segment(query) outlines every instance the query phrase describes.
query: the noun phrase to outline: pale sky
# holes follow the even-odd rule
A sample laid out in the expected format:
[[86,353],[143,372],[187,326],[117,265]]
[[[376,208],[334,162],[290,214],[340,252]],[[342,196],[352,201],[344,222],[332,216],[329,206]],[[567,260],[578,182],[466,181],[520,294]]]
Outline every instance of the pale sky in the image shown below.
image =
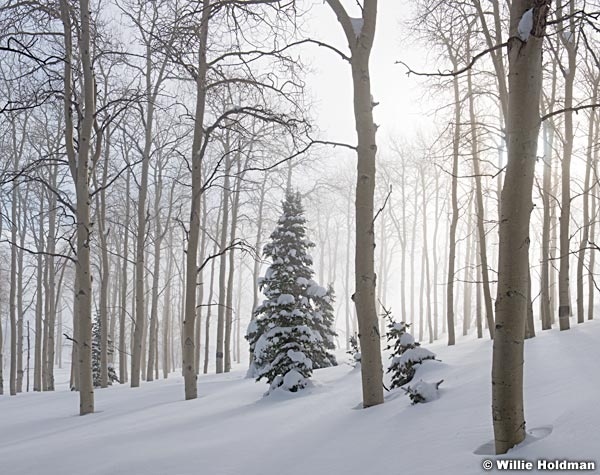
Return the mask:
[[[379,104],[374,111],[376,123],[381,126],[378,132],[378,143],[385,141],[390,134],[400,132],[404,130],[413,131],[423,122],[423,107],[421,98],[420,79],[414,76],[407,77],[404,67],[394,63],[400,59],[410,64],[416,69],[423,66],[425,53],[411,46],[403,46],[401,39],[408,32],[402,21],[409,8],[404,0],[385,0],[379,2],[376,36],[371,58],[371,80],[373,97]],[[356,143],[352,102],[351,67],[334,53],[316,46],[310,46],[302,57],[308,57],[314,72],[309,74],[307,81],[316,104],[314,114],[323,133],[327,139]],[[314,34],[315,38],[332,45],[344,52],[348,52],[347,42],[341,27],[329,6],[319,0],[314,2],[311,14],[312,18],[307,24]],[[359,16],[355,2],[346,1],[350,16]]]

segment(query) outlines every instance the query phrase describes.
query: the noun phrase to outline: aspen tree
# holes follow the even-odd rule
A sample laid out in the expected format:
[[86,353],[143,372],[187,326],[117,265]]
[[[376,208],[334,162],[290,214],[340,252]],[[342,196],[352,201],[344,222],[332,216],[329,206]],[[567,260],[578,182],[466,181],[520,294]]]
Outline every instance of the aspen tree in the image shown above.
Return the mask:
[[540,120],[540,99],[542,83],[542,48],[549,5],[549,0],[516,0],[511,3],[510,16],[510,37],[508,45],[509,81],[507,128],[507,141],[508,159],[501,202],[501,208],[498,283],[492,370],[492,409],[496,454],[502,454],[525,439],[525,423],[523,401],[523,353],[526,317],[528,309],[529,261],[529,226],[532,207],[532,193]]
[[368,407],[383,403],[383,372],[381,356],[381,347],[375,298],[376,292],[376,279],[374,269],[374,199],[376,164],[376,128],[373,118],[373,101],[371,93],[369,61],[375,35],[378,0],[364,0],[362,7],[362,18],[351,18],[339,0],[326,0],[336,16],[345,34],[351,54],[349,61],[351,66],[354,96],[354,111],[357,139],[356,227],[355,268],[355,291],[353,299],[356,307],[360,339],[363,406]]

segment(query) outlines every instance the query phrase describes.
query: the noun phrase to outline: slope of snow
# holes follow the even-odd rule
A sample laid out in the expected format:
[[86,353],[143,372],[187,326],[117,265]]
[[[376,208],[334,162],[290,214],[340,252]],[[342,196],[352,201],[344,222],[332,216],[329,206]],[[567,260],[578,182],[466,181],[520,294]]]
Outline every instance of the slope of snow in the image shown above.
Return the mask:
[[[429,346],[443,362],[425,361],[418,370],[414,380],[443,381],[437,401],[413,406],[401,389],[386,394],[386,404],[364,410],[360,409],[361,395],[360,372],[347,364],[314,372],[313,385],[294,395],[278,391],[263,399],[267,385],[244,379],[245,367],[224,375],[200,376],[198,400],[183,401],[183,385],[180,376],[141,385],[137,390],[122,386],[96,391],[96,414],[78,417],[78,395],[65,389],[52,393],[0,396],[0,473],[60,475],[65,474],[215,475],[386,474],[482,474],[482,461],[489,457],[492,435],[490,374],[491,344],[488,340],[460,341],[452,349],[439,342]],[[541,459],[599,460],[597,435],[600,424],[598,362],[600,358],[600,322],[592,321],[563,332],[551,330],[526,343],[526,419],[530,436],[509,457],[533,460]],[[340,361],[350,359],[340,354]]]

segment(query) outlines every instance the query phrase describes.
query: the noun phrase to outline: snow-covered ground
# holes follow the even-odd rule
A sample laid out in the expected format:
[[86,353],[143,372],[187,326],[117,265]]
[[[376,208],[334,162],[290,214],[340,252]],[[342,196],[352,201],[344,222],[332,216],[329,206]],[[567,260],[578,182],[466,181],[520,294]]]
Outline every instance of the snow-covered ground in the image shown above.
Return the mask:
[[[63,385],[61,391],[0,397],[0,473],[9,475],[118,474],[287,475],[378,474],[481,474],[483,460],[491,459],[489,443],[492,438],[490,383],[491,343],[487,340],[461,340],[454,348],[446,348],[442,342],[427,346],[444,362],[427,361],[415,377],[433,381],[444,379],[439,400],[413,406],[401,390],[386,394],[386,404],[365,410],[360,409],[360,373],[347,364],[315,372],[313,386],[296,395],[275,394],[262,398],[268,386],[244,378],[243,367],[228,374],[203,376],[199,380],[199,399],[183,402],[183,380],[175,374],[167,380],[143,384],[139,390],[121,386],[96,391],[96,414],[78,417],[78,396]],[[600,424],[600,322],[594,320],[561,333],[557,330],[541,333],[526,344],[526,420],[530,435],[523,445],[509,452],[509,457],[534,461],[541,459],[600,460],[600,443],[598,439]]]

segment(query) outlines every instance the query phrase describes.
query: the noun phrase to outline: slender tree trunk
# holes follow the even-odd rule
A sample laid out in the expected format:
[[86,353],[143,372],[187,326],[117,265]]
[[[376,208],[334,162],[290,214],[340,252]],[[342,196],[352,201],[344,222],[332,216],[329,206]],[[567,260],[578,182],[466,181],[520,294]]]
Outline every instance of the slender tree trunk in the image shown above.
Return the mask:
[[[155,218],[154,241],[154,257],[152,283],[149,337],[148,356],[146,374],[148,382],[154,379],[155,366],[157,354],[158,320],[158,308],[159,292],[160,272],[161,248],[164,236],[161,219],[160,205],[162,194],[163,183],[162,174],[162,163],[156,163],[155,184],[154,209],[156,214]],[[172,207],[172,192],[170,201]]]
[[358,140],[357,154],[356,215],[355,288],[354,300],[358,319],[361,354],[361,366],[363,401],[363,407],[369,407],[383,403],[383,374],[375,297],[376,293],[376,280],[374,268],[375,231],[374,226],[374,196],[376,176],[376,127],[373,120],[373,106],[370,81],[369,59],[375,34],[377,7],[377,0],[365,0],[362,9],[362,22],[360,31],[356,32],[351,20],[339,0],[326,0],[336,15],[343,29],[349,44],[351,55],[350,61],[353,81],[355,122]]
[[67,0],[61,0],[60,4],[62,21],[65,35],[64,89],[65,129],[66,147],[70,171],[76,187],[76,248],[74,321],[75,335],[77,376],[73,381],[78,389],[80,396],[80,415],[94,413],[94,398],[91,351],[92,347],[92,317],[91,313],[92,295],[92,287],[90,257],[90,247],[92,228],[90,217],[90,198],[88,177],[90,169],[90,151],[95,109],[95,84],[91,54],[90,25],[90,9],[88,0],[79,0],[79,54],[83,75],[83,89],[79,107],[83,106],[83,117],[78,128],[78,149],[76,154],[73,136],[75,128],[73,123],[72,50],[71,12]]
[[[228,253],[229,262],[225,314],[225,327],[224,350],[225,354],[224,367],[225,373],[231,370],[232,347],[231,343],[233,316],[233,300],[235,261],[234,262],[235,253],[232,248]],[[232,206],[232,211],[230,231],[230,245],[234,243],[236,239],[236,234],[239,208],[240,192],[241,182],[243,178],[241,157],[238,157],[237,164],[237,175]]]
[[546,122],[543,124],[544,148],[543,192],[542,196],[544,211],[543,215],[541,272],[540,309],[542,324],[542,330],[549,330],[552,326],[551,298],[550,277],[550,229],[551,221],[552,165],[552,150],[554,130]]
[[254,260],[253,269],[253,291],[252,314],[251,318],[254,319],[254,311],[258,304],[259,294],[258,281],[261,263],[260,256],[262,256],[262,242],[263,220],[264,207],[266,192],[267,175],[265,172],[259,192],[259,198],[257,218],[257,227],[255,243],[255,249],[259,258]]
[[[582,324],[585,320],[584,297],[584,279],[583,272],[585,257],[585,251],[589,241],[590,224],[589,201],[591,182],[591,174],[593,166],[593,158],[594,138],[596,114],[594,109],[592,109],[589,116],[588,137],[586,155],[586,166],[583,195],[583,219],[582,236],[578,253],[577,274],[577,322]],[[595,82],[591,102],[596,105],[598,97],[598,81]]]
[[[196,373],[199,374],[200,368],[201,342],[201,333],[204,293],[204,273],[203,269],[199,273],[198,279],[197,296],[197,307],[196,318],[197,320],[195,338],[195,365]],[[202,217],[200,250],[199,267],[203,267],[202,266],[206,257],[206,230],[208,213],[206,203],[206,194],[203,194],[202,199]]]
[[[59,283],[59,289],[57,293],[56,278],[56,268],[54,255],[56,244],[56,210],[57,200],[54,194],[50,192],[48,202],[49,207],[48,222],[48,234],[47,249],[49,254],[46,258],[46,263],[48,274],[46,293],[46,321],[47,345],[46,356],[43,363],[45,371],[44,386],[44,390],[49,391],[54,391],[55,387],[54,374],[54,364],[56,352],[56,343],[55,339],[56,323],[56,316],[58,304],[58,298],[66,264],[62,267]],[[55,167],[51,174],[51,185],[56,188],[58,171]],[[59,355],[62,349],[60,345],[61,339],[61,330],[59,327],[58,338]],[[63,362],[59,360],[59,366]]]
[[[511,5],[510,26],[510,36],[508,48],[509,70],[509,103],[507,121],[508,159],[501,204],[498,286],[496,305],[496,329],[493,346],[492,381],[492,408],[496,453],[502,454],[525,439],[525,424],[523,402],[523,351],[528,302],[529,266],[529,225],[532,206],[532,192],[540,119],[539,106],[542,81],[542,46],[545,33],[545,24],[549,6],[547,0],[514,0]],[[517,29],[523,14],[532,7],[533,23],[531,34],[524,42],[520,40]]]
[[105,133],[104,162],[101,182],[96,184],[102,191],[96,195],[96,219],[98,227],[98,234],[100,249],[100,257],[101,261],[100,272],[100,296],[99,313],[100,335],[100,385],[102,389],[108,387],[108,309],[110,268],[110,264],[108,252],[108,235],[109,231],[106,227],[106,194],[105,190],[108,179],[108,172],[110,153],[110,129],[107,129]]
[[467,233],[466,239],[465,264],[463,278],[463,327],[462,332],[463,336],[467,335],[468,331],[471,326],[472,315],[471,312],[471,271],[472,245],[474,237],[473,233],[472,210],[473,201],[472,194],[469,200],[468,210]]
[[[482,293],[483,283],[481,259],[481,253],[478,248],[476,256],[477,262],[477,280],[481,282],[476,284],[476,315],[477,337],[479,339],[483,338],[482,310]],[[477,247],[479,247],[479,240],[477,243]]]
[[226,156],[225,165],[225,176],[223,188],[221,204],[222,208],[222,223],[220,231],[220,241],[219,250],[221,254],[219,258],[219,295],[217,315],[216,358],[216,374],[224,372],[225,332],[225,323],[227,288],[226,289],[227,275],[227,256],[225,250],[227,246],[227,239],[229,223],[229,205],[230,183],[229,177],[231,166],[229,147],[229,138],[227,137],[225,151]]
[[17,254],[18,258],[17,265],[18,272],[17,283],[17,365],[16,388],[17,393],[22,392],[24,371],[23,364],[23,344],[24,304],[24,298],[25,290],[23,282],[24,272],[24,256],[25,240],[27,233],[27,217],[29,198],[29,188],[27,186],[24,197],[19,194],[20,202],[20,213],[21,223],[19,249]]
[[17,245],[16,247],[18,229],[17,224],[18,191],[16,186],[14,186],[11,195],[11,241],[13,244],[11,247],[10,286],[9,301],[10,327],[10,362],[9,389],[10,395],[16,395],[17,363],[17,304],[16,299],[17,277]]
[[236,344],[235,348],[236,352],[236,356],[235,360],[238,364],[241,363],[241,311],[242,295],[243,291],[242,287],[243,279],[242,280],[243,269],[241,259],[238,273],[238,277],[237,288],[238,289],[236,303],[236,319],[237,324],[236,329]]
[[474,95],[472,87],[472,74],[470,68],[467,78],[468,82],[469,111],[471,126],[471,148],[473,163],[473,171],[475,183],[476,208],[477,220],[477,231],[479,255],[479,260],[481,263],[481,284],[485,306],[487,325],[491,340],[494,336],[494,317],[489,278],[489,269],[487,251],[487,242],[485,227],[485,208],[484,204],[480,162],[478,143],[479,142],[477,134]]
[[[568,67],[565,74],[564,121],[563,150],[561,184],[560,244],[559,291],[559,322],[560,330],[568,330],[570,326],[569,318],[571,313],[570,299],[569,278],[570,241],[569,228],[571,216],[570,210],[571,204],[570,188],[571,178],[570,174],[574,135],[573,124],[573,113],[571,109],[573,105],[573,96],[574,82],[577,64],[576,59],[577,50],[575,40],[576,33],[574,25],[574,0],[569,0],[569,11],[570,19],[568,25],[560,36],[568,56]],[[558,1],[557,6],[557,14],[563,27],[562,15],[562,2]],[[570,34],[570,39],[565,38]]]
[[453,146],[452,176],[451,185],[451,194],[452,216],[450,225],[449,246],[447,285],[447,317],[448,343],[450,346],[455,344],[455,327],[454,304],[454,291],[456,248],[456,232],[459,216],[457,183],[460,146],[460,98],[458,77],[454,76],[453,83],[455,107]]
[[128,317],[127,310],[128,276],[129,242],[130,196],[130,181],[131,173],[129,168],[127,172],[126,185],[125,221],[123,242],[120,299],[119,332],[119,378],[122,385],[128,381],[127,369],[127,357],[126,332],[126,324]]
[[196,74],[196,106],[194,122],[194,131],[191,162],[192,168],[192,182],[189,230],[186,260],[185,301],[185,306],[182,336],[182,365],[185,384],[185,400],[197,398],[197,375],[194,366],[194,348],[196,305],[197,260],[200,226],[200,211],[202,188],[202,162],[204,142],[203,137],[203,129],[206,93],[206,76],[208,68],[206,57],[210,9],[210,0],[202,0],[202,15],[199,30],[198,64]]
[[351,196],[351,191],[349,190],[348,194],[346,218],[346,227],[347,231],[346,242],[345,265],[345,276],[344,278],[346,294],[345,304],[345,311],[346,351],[350,350],[351,325],[352,315],[352,303],[351,305],[352,298],[350,288],[351,283],[350,280],[350,274],[351,262],[350,258],[351,254],[351,220],[352,222],[351,207],[352,203]]
[[[211,259],[211,272],[209,288],[208,305],[206,316],[205,329],[205,346],[204,359],[203,374],[208,374],[209,356],[210,328],[211,315],[212,311],[212,304],[214,292],[214,287],[215,265],[216,259]],[[213,249],[213,256],[217,251],[216,244]]]
[[[37,242],[38,246],[37,266],[36,281],[36,298],[35,321],[34,352],[34,370],[33,391],[42,391],[42,340],[43,332],[42,328],[43,306],[43,294],[44,268],[43,263],[44,241],[44,209],[42,196],[40,196],[39,225]],[[28,334],[29,332],[29,322],[28,324]],[[27,383],[29,386],[29,379]]]
[[435,217],[433,241],[433,318],[433,339],[438,340],[438,310],[439,312],[438,299],[439,295],[438,288],[439,283],[438,278],[438,266],[439,262],[437,254],[438,244],[438,239],[439,223],[441,219],[441,212],[439,204],[440,193],[439,186],[439,174],[437,170],[435,172],[435,196],[434,200],[435,204]]
[[163,378],[167,380],[170,369],[169,358],[170,352],[169,336],[171,331],[171,312],[172,300],[171,296],[172,288],[173,262],[173,253],[171,248],[172,242],[172,228],[169,228],[169,235],[168,239],[169,243],[169,248],[166,279],[165,290],[165,295],[163,301],[163,358],[162,362]]
[[[595,252],[590,252],[588,275],[588,320],[592,320],[594,312],[594,296],[596,291],[594,279],[595,275]],[[598,183],[595,178],[591,191],[590,189],[591,199],[591,210],[593,210],[593,214],[591,219],[590,232],[589,238],[591,242],[595,242],[596,221],[598,217],[597,202],[596,194],[598,187]],[[598,176],[597,164],[600,153],[600,147],[596,146],[594,152],[592,167],[594,177]],[[600,121],[596,120],[595,140],[597,144],[600,139]]]
[[413,206],[413,223],[411,237],[410,264],[411,281],[410,284],[410,324],[414,327],[414,320],[416,311],[415,306],[415,284],[417,276],[415,271],[416,251],[416,231],[418,224],[417,215],[418,217],[418,188],[415,183]]
[[92,372],[92,314],[91,310],[92,300],[92,284],[90,260],[90,245],[92,229],[92,224],[90,220],[90,198],[88,178],[89,160],[92,132],[95,110],[95,83],[92,66],[90,34],[90,9],[88,0],[80,0],[80,27],[81,31],[79,52],[81,58],[83,73],[83,86],[84,112],[83,119],[79,131],[79,141],[76,192],[77,198],[77,247],[76,282],[78,304],[77,309],[79,316],[79,331],[77,336],[79,347],[79,372],[80,414],[83,415],[94,412],[94,396]]
[[431,306],[431,283],[429,259],[428,244],[427,217],[428,216],[427,209],[426,183],[425,178],[425,170],[421,167],[421,181],[423,193],[422,200],[423,210],[422,208],[423,216],[423,259],[424,271],[421,272],[425,275],[426,291],[427,296],[426,299],[427,323],[428,327],[429,343],[433,343],[433,328]]

